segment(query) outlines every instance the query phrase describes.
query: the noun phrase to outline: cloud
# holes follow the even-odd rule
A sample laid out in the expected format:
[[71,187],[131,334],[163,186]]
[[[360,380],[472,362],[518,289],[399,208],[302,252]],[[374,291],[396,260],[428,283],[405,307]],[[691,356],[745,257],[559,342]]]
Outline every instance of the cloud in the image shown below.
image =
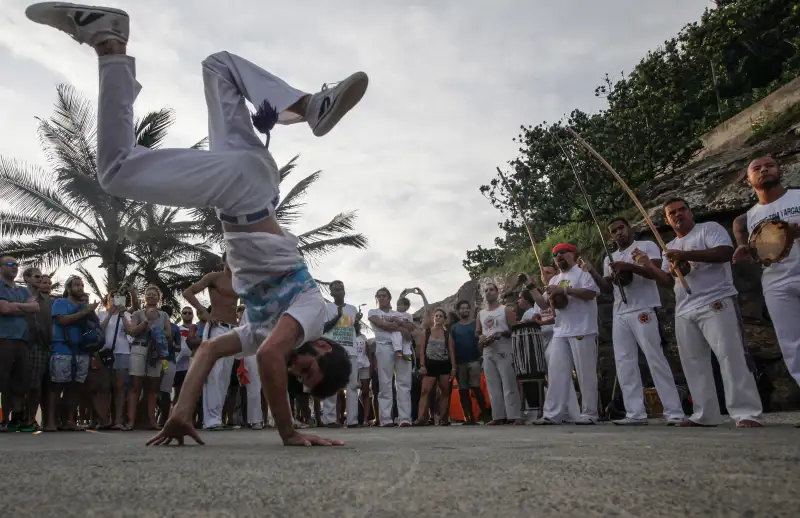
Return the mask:
[[[576,107],[593,112],[603,106],[592,94],[606,72],[615,77],[699,15],[709,4],[695,0],[675,0],[668,6],[655,0],[553,2],[548,0],[483,2],[477,0],[389,3],[348,0],[326,3],[285,2],[266,5],[254,0],[161,2],[143,0],[109,4],[127,9],[132,15],[132,39],[128,51],[137,57],[137,74],[144,87],[136,108],[139,113],[169,105],[179,117],[167,144],[188,146],[206,134],[206,115],[199,64],[207,54],[223,49],[238,53],[283,77],[288,82],[313,93],[323,82],[339,80],[359,68],[370,73],[370,88],[362,103],[328,136],[318,140],[300,125],[274,131],[271,147],[279,164],[300,153],[298,176],[322,169],[322,178],[309,194],[299,231],[324,223],[337,212],[358,209],[357,228],[370,238],[369,251],[341,251],[328,257],[313,272],[321,279],[344,279],[353,298],[366,303],[377,288],[386,285],[396,291],[415,285],[422,287],[434,301],[454,293],[468,278],[460,264],[466,250],[479,244],[491,247],[501,217],[478,192],[478,187],[491,179],[495,167],[515,157],[517,146],[511,141],[521,125],[557,120]],[[56,83],[66,81],[93,97],[97,92],[96,65],[90,49],[72,44],[64,34],[27,22],[23,13],[28,1],[6,0],[0,24],[0,64],[5,73],[0,95],[5,114],[0,128],[0,154],[42,164],[32,116],[49,114]]]

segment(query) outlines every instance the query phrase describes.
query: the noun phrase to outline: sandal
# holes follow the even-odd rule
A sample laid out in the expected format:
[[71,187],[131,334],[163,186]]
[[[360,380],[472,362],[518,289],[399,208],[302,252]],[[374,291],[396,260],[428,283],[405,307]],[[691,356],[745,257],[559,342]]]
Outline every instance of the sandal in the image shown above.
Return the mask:
[[745,419],[736,423],[736,428],[761,428],[765,425],[757,421],[749,419]]

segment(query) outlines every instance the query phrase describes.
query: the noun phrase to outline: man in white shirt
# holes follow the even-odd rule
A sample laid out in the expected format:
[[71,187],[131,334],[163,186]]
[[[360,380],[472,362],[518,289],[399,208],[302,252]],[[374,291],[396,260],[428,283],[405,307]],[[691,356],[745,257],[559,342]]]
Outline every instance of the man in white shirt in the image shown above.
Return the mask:
[[739,217],[734,223],[734,231],[738,245],[733,258],[734,263],[752,261],[751,251],[748,245],[750,235],[758,224],[766,220],[780,220],[789,223],[793,233],[793,245],[788,255],[780,262],[771,264],[763,268],[762,285],[765,300],[788,371],[800,385],[800,322],[797,317],[800,313],[800,248],[797,241],[800,235],[800,189],[787,189],[782,185],[780,168],[776,160],[769,155],[752,161],[748,167],[748,179],[759,200],[746,214]]
[[599,418],[598,405],[597,360],[597,304],[596,299],[599,289],[589,273],[584,271],[576,264],[577,248],[569,243],[561,243],[554,247],[552,253],[560,272],[550,280],[546,292],[551,300],[554,293],[561,293],[567,297],[568,305],[562,309],[557,309],[549,355],[548,372],[548,388],[543,415],[535,424],[559,424],[569,420],[569,385],[572,381],[573,364],[577,372],[581,395],[581,416],[574,424],[595,425]]
[[[323,328],[323,334],[343,346],[349,355],[352,367],[349,380],[346,389],[346,418],[348,427],[356,427],[358,423],[358,376],[359,368],[357,351],[355,347],[356,334],[355,329],[357,310],[354,306],[344,302],[345,292],[343,281],[337,280],[330,283],[330,292],[334,302],[326,302],[327,320]],[[337,401],[338,393],[322,401],[322,422],[325,426],[337,428],[341,426],[337,419]]]
[[513,307],[499,304],[499,290],[495,284],[489,283],[485,289],[486,308],[479,310],[475,333],[478,337],[478,345],[483,351],[483,362],[484,374],[491,407],[492,419],[487,425],[500,425],[508,423],[519,425],[525,424],[520,418],[521,408],[519,389],[513,364],[513,348],[511,340],[511,328],[516,322],[516,315]]
[[[626,410],[626,418],[614,421],[618,425],[648,425],[646,408],[644,402],[644,393],[638,361],[638,348],[641,348],[649,367],[664,410],[664,416],[668,425],[676,425],[683,421],[685,417],[672,372],[662,348],[657,316],[654,310],[662,305],[657,285],[647,268],[634,263],[631,255],[636,251],[641,251],[657,266],[661,267],[661,251],[653,241],[636,241],[632,238],[630,225],[625,218],[617,217],[607,226],[619,249],[612,253],[613,263],[606,256],[602,276],[587,262],[587,269],[602,292],[614,294],[612,337],[617,374]],[[613,280],[625,272],[632,277],[631,283],[623,286],[628,303],[622,300],[619,285]]]
[[[737,310],[737,292],[733,284],[730,262],[734,249],[727,231],[716,222],[695,223],[687,201],[675,197],[664,204],[667,221],[678,236],[668,243],[664,254],[667,260],[659,268],[641,252],[632,254],[634,261],[644,265],[659,284],[674,288],[676,301],[675,316],[675,331],[682,365],[692,397],[695,413],[680,426],[716,426],[722,422],[710,358],[712,350],[719,362],[729,414],[739,428],[761,427],[762,407],[755,380],[747,365],[742,331]],[[680,282],[675,280],[670,272],[671,263],[677,265],[687,261],[692,268],[684,277],[691,291],[690,295]]]

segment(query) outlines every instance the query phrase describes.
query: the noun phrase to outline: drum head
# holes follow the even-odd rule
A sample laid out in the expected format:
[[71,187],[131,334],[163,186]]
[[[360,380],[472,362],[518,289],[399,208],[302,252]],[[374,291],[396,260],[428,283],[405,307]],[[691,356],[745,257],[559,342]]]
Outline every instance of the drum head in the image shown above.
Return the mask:
[[[676,265],[679,272],[685,277],[691,272],[691,264],[687,261],[681,261]],[[670,269],[670,273],[675,277],[676,277],[674,270]]]
[[767,266],[773,263],[782,261],[789,253],[793,244],[790,234],[790,226],[787,222],[779,220],[769,220],[761,223],[755,228],[751,234],[749,246],[754,259]]

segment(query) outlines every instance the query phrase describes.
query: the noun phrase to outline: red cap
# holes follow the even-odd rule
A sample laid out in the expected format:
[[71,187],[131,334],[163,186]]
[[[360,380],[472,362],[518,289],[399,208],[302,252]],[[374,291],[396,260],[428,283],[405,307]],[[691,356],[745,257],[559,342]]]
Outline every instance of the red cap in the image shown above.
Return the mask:
[[560,243],[553,247],[552,252],[555,253],[559,251],[564,251],[576,253],[577,252],[577,248],[573,245],[568,243]]

